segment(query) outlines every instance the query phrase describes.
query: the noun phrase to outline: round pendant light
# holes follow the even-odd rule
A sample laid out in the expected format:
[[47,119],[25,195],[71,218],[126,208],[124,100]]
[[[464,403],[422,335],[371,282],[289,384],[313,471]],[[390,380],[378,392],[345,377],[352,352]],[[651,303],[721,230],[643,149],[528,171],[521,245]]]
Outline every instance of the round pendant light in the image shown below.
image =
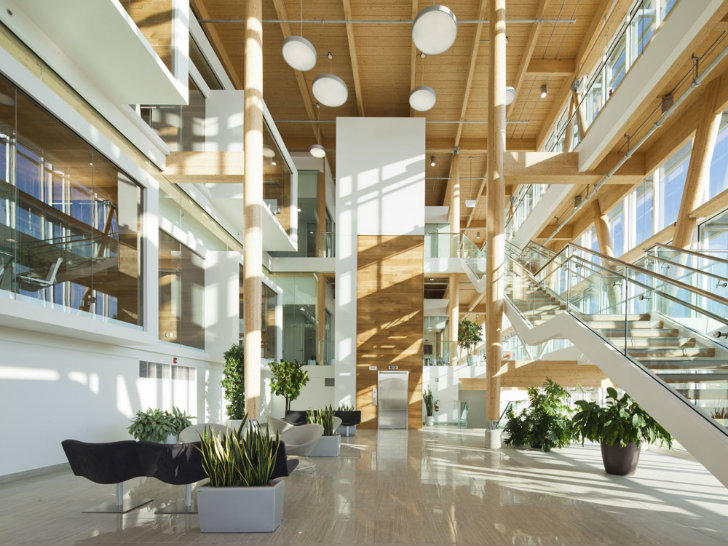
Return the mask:
[[339,107],[346,103],[348,96],[348,89],[346,83],[339,77],[333,74],[327,73],[317,76],[312,83],[312,92],[317,101],[326,106],[333,107]]
[[303,71],[311,70],[316,65],[317,55],[316,51],[312,43],[308,40],[301,36],[292,35],[285,39],[282,46],[282,55],[287,64],[296,70]]
[[435,55],[442,53],[451,47],[457,37],[457,21],[454,13],[444,5],[432,5],[421,10],[414,20],[412,30],[412,38],[417,49],[426,54]]
[[511,105],[509,104],[513,103],[516,98],[516,89],[510,86],[507,86],[505,92],[506,90],[506,105]]
[[412,90],[409,97],[409,103],[412,108],[417,111],[428,111],[436,104],[436,94],[433,88],[423,85]]
[[315,144],[310,147],[310,153],[313,157],[318,158],[323,158],[326,156],[326,152],[325,147],[319,144]]
[[264,145],[262,153],[263,157],[268,158],[274,158],[276,154],[274,149],[268,146]]

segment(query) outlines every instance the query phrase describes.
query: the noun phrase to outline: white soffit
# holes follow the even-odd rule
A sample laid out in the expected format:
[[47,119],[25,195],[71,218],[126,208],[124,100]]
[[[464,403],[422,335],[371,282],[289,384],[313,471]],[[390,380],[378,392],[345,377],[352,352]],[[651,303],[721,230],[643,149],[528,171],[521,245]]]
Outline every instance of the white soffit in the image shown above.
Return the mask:
[[425,223],[448,223],[449,206],[425,206]]
[[[156,53],[118,0],[66,0],[62,1],[34,0],[0,0],[0,20],[16,34],[63,77],[67,76],[66,71],[81,70],[101,89],[118,104],[187,104],[186,79],[182,87]],[[61,57],[67,64],[59,62]],[[53,46],[57,51],[50,51]]]
[[691,0],[677,2],[660,29],[641,55],[636,60],[625,77],[590,127],[587,133],[576,149],[579,154],[579,171],[591,170],[610,150],[609,144],[618,134],[621,138],[626,124],[646,97],[654,95],[654,87],[679,59],[684,58],[685,50],[701,31],[707,22],[723,4],[722,0]]

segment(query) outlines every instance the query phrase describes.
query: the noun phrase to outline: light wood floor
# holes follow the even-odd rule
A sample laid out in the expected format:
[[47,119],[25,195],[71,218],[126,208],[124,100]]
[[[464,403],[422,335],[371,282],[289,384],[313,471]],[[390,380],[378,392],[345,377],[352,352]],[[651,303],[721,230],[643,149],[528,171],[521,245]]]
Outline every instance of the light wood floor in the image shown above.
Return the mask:
[[545,454],[536,451],[484,450],[481,431],[461,431],[443,426],[422,431],[359,431],[356,437],[343,439],[342,456],[335,459],[307,459],[303,463],[312,465],[287,477],[283,525],[273,534],[200,535],[196,515],[157,516],[152,513],[155,506],[183,496],[184,488],[166,485],[151,479],[129,481],[135,494],[157,498],[151,506],[123,516],[108,514],[84,514],[80,511],[113,495],[113,486],[97,485],[64,471],[0,485],[0,544],[306,544],[677,544],[726,545],[728,536],[728,491],[696,462],[649,451],[644,451],[635,477],[615,477],[604,474],[597,446],[574,447]]

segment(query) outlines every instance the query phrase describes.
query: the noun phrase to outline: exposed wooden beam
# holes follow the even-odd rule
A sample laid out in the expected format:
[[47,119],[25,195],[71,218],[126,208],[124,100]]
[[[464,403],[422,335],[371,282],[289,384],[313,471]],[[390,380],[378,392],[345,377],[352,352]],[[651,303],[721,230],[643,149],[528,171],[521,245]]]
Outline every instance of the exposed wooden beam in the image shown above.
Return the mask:
[[728,188],[705,203],[694,209],[690,216],[692,218],[697,220],[710,217],[728,208]]
[[594,217],[593,220],[598,242],[600,252],[605,255],[610,257],[614,257],[614,253],[609,228],[607,215],[602,213],[598,199],[594,199],[591,206]]
[[[317,119],[313,102],[311,98],[305,78],[302,72],[294,70],[295,75],[301,97],[309,120],[314,121]],[[288,22],[288,16],[284,0],[272,0],[275,8],[277,18],[282,21],[280,25],[284,40],[293,34],[290,25]],[[311,126],[317,143],[324,146],[323,138],[320,125],[313,122]]]
[[243,152],[172,152],[167,156],[166,167],[161,174],[171,182],[180,183],[204,183],[208,182],[223,183],[243,183],[244,169]]
[[[359,116],[365,117],[363,102],[361,86],[359,74],[358,61],[354,33],[354,24],[347,22],[346,27],[347,38],[355,89],[356,100]],[[351,9],[351,4],[350,0],[342,0],[345,18],[348,22],[353,19]]]
[[696,207],[710,177],[710,165],[718,134],[722,113],[715,113],[720,81],[714,79],[706,89],[701,106],[701,114],[693,142],[690,159],[685,181],[673,239],[673,245],[679,248],[686,248],[691,242],[696,222],[690,215]]
[[[522,84],[526,76],[531,60],[542,26],[540,23],[536,23],[531,31],[526,47],[523,54],[515,80],[512,85],[515,88],[516,100],[507,107],[507,114],[511,113],[515,104],[518,100]],[[541,0],[535,19],[542,19],[550,0]]]
[[[469,68],[463,93],[463,97],[459,119],[464,121],[469,101],[469,96],[477,62],[478,54],[481,43],[481,39],[483,23],[476,24],[476,29],[471,50]],[[484,20],[488,3],[488,0],[481,0],[477,18],[479,20]],[[457,129],[454,145],[455,147],[459,146],[463,128],[463,124],[459,123]]]
[[[410,40],[410,86],[409,88],[411,92],[416,85],[416,72],[417,54],[417,50],[413,40]],[[412,0],[411,11],[411,17],[413,21],[418,12],[418,0]],[[410,107],[410,116],[413,116],[415,114],[415,110]]]
[[536,76],[571,76],[574,72],[576,68],[576,59],[531,59],[526,71],[529,75]]

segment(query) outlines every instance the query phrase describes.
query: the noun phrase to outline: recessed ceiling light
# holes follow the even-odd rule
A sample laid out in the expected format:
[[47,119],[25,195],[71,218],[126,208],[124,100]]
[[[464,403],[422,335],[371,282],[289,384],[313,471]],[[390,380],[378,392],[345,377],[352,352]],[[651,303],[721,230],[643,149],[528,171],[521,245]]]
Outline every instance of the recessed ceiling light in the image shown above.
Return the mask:
[[313,157],[318,158],[324,158],[326,155],[326,151],[324,147],[319,144],[315,144],[310,147],[310,153]]
[[412,108],[417,111],[428,111],[436,104],[436,94],[434,89],[428,86],[422,85],[412,90],[409,97],[409,103]]
[[333,107],[339,107],[346,103],[348,96],[348,89],[346,83],[339,77],[333,74],[326,73],[318,76],[312,81],[312,92],[317,101],[326,106]]
[[510,86],[506,86],[506,105],[511,105],[509,104],[513,103],[516,98],[516,89]]
[[444,5],[432,5],[421,10],[414,20],[412,30],[412,39],[418,50],[429,55],[436,55],[442,53],[451,47],[457,36],[457,21],[454,13]]
[[547,85],[545,84],[544,84],[541,86],[540,95],[541,98],[546,98],[547,94]]
[[311,70],[316,65],[317,55],[316,51],[311,42],[301,36],[290,36],[284,40],[282,47],[282,55],[287,64],[296,70],[303,71]]

